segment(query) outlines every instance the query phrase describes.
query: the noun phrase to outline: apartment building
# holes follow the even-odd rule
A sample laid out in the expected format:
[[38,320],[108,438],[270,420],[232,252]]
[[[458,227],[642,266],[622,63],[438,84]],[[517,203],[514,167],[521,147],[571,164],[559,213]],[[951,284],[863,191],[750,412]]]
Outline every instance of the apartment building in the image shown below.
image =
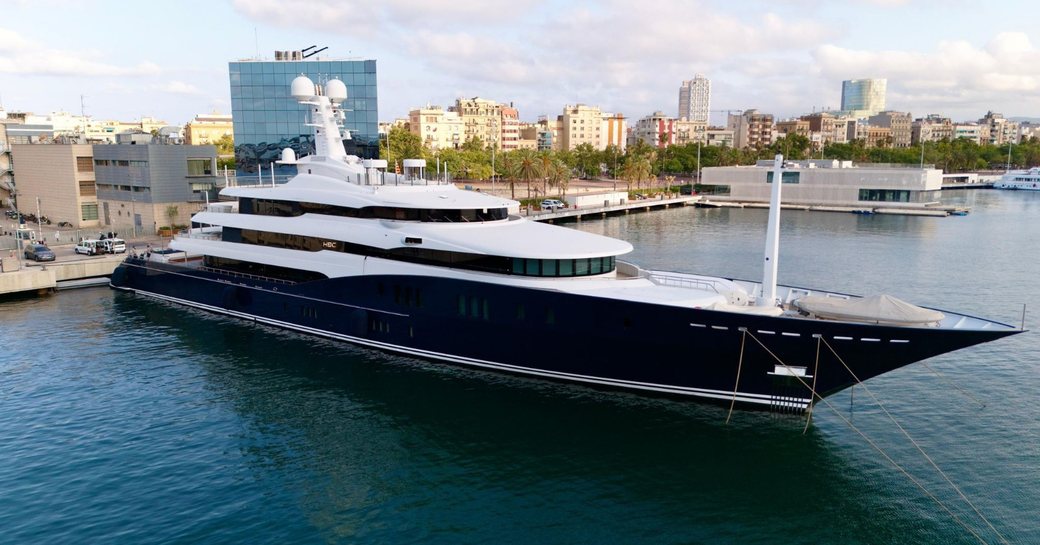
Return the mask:
[[910,113],[906,112],[884,111],[872,116],[868,120],[871,126],[882,127],[890,129],[891,147],[900,148],[906,148],[911,146],[912,140],[912,117]]
[[767,147],[773,143],[774,119],[773,114],[764,114],[755,109],[749,109],[740,114],[728,114],[727,128],[734,131],[734,145],[738,148],[760,148]]
[[410,132],[419,137],[423,144],[432,150],[457,149],[465,142],[465,132],[463,122],[458,113],[453,111],[446,111],[439,106],[428,106],[424,108],[412,109],[409,113],[408,127]]

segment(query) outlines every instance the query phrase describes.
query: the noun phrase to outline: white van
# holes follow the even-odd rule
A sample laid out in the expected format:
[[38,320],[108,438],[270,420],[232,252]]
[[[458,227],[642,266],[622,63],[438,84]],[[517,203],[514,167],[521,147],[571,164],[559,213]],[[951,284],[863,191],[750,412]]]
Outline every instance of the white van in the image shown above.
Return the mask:
[[[104,252],[104,245],[102,241],[91,239],[83,239],[74,248],[75,253],[87,255],[89,256],[98,255]],[[124,250],[125,252],[125,245]]]
[[114,254],[117,253],[126,253],[126,244],[123,239],[115,238],[107,238],[99,242],[102,244],[104,253]]

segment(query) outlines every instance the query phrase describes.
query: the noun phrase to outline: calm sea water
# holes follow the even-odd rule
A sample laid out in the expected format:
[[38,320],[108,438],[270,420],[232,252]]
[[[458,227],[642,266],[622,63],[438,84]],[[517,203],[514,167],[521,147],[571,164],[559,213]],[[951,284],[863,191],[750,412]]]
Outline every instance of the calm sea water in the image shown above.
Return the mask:
[[[764,543],[816,544],[1001,543],[1040,543],[1040,344],[1036,332],[946,355],[867,382],[868,387],[997,530],[990,529],[900,433],[861,386],[820,406],[806,434],[801,419],[738,411],[727,426],[725,408],[619,394],[443,366],[236,321],[99,288],[0,304],[0,539],[6,543]],[[865,294],[886,292],[924,304],[967,311],[1018,325],[1023,302],[1040,311],[1040,194],[979,191],[951,195],[976,207],[968,217],[924,218],[785,212],[779,276],[787,283]],[[637,247],[633,260],[647,266],[758,279],[766,211],[688,208],[581,223],[574,228],[625,238]],[[925,494],[859,435],[865,434],[928,489]],[[527,338],[506,351],[533,345]]]

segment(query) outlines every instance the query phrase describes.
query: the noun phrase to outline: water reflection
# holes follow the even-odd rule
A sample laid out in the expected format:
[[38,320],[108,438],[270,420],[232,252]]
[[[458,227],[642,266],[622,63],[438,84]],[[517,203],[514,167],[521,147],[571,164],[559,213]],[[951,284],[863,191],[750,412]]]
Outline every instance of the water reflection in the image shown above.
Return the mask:
[[135,326],[144,334],[173,336],[187,352],[179,364],[199,367],[213,393],[232,405],[249,427],[244,453],[257,478],[280,480],[297,498],[306,517],[330,541],[484,542],[503,535],[550,542],[645,541],[647,527],[655,528],[652,541],[742,540],[738,536],[783,536],[786,543],[838,542],[853,527],[871,535],[874,543],[945,540],[958,534],[941,520],[921,525],[931,508],[910,505],[916,494],[869,461],[870,454],[814,427],[803,437],[801,421],[741,412],[728,427],[721,408],[645,398],[448,367],[390,355],[119,295],[114,302],[118,315],[143,317]]

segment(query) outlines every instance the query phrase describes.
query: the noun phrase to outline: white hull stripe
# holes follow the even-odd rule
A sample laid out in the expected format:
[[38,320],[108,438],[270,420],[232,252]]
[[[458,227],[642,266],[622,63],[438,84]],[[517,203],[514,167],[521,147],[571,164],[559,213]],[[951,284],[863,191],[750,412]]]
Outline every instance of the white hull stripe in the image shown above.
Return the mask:
[[[731,400],[769,406],[777,403],[769,395],[727,391],[695,388],[623,380],[544,370],[499,363],[407,347],[336,333],[282,321],[270,319],[178,298],[141,290],[112,286],[118,289],[152,297],[158,299],[266,324],[400,353],[458,363],[478,367],[508,371],[515,373],[547,377],[556,379],[605,385],[620,388],[644,390],[665,393],[724,400]],[[803,408],[808,407],[809,399],[799,399],[795,402],[786,397],[782,405]]]

